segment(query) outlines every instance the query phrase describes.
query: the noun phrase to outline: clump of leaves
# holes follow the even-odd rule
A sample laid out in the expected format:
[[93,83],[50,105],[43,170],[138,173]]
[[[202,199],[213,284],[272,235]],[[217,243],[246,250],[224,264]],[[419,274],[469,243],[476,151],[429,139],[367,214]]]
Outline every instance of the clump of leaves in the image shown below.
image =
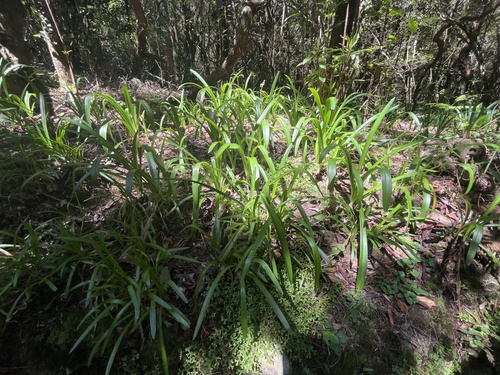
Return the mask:
[[414,267],[415,263],[409,258],[401,258],[396,261],[396,269],[392,271],[394,277],[392,281],[385,279],[380,280],[379,285],[380,290],[387,296],[393,296],[405,300],[407,304],[412,305],[418,301],[418,296],[424,296],[429,294],[426,291],[418,286],[416,280],[420,277],[420,273]]
[[483,311],[468,311],[459,315],[459,318],[465,323],[463,327],[458,330],[465,335],[461,338],[467,342],[473,353],[484,352],[490,363],[495,364],[495,356],[492,347],[492,341],[500,344],[500,335],[498,334],[500,327],[500,313],[497,311],[492,311],[491,307],[481,306]]
[[335,354],[339,358],[341,354],[342,345],[346,343],[348,339],[345,333],[341,331],[337,332],[334,331],[332,324],[328,322],[325,326],[325,330],[322,335],[322,339]]

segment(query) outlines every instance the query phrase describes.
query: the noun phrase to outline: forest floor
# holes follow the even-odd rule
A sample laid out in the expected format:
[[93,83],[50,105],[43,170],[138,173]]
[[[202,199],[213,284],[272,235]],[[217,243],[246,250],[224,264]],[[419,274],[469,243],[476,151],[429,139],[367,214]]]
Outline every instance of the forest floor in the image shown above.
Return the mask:
[[[490,160],[493,165],[500,166],[500,154],[475,155],[476,150],[469,150],[467,155],[450,153],[448,145],[441,142],[428,142],[428,155],[441,155],[442,159],[436,162],[436,172],[428,176],[434,190],[432,209],[428,217],[408,234],[421,248],[419,259],[409,260],[408,255],[395,247],[383,246],[380,252],[372,252],[368,266],[367,283],[359,301],[352,298],[356,282],[357,261],[351,257],[350,250],[333,254],[335,249],[349,248],[349,234],[320,226],[321,216],[326,209],[324,202],[311,200],[304,207],[307,214],[317,222],[319,244],[331,258],[331,263],[323,265],[322,293],[329,294],[329,288],[339,293],[338,304],[328,318],[333,328],[344,331],[349,340],[342,348],[341,358],[321,341],[316,343],[317,354],[308,361],[318,374],[347,374],[341,367],[353,369],[348,357],[356,355],[358,369],[351,373],[372,373],[378,362],[392,363],[391,374],[417,373],[410,370],[428,362],[429,375],[435,365],[436,374],[451,374],[461,366],[463,374],[500,374],[500,343],[494,340],[500,327],[500,275],[498,263],[500,256],[500,232],[494,227],[485,227],[481,247],[471,265],[465,266],[464,255],[469,245],[455,235],[463,223],[467,200],[472,215],[480,216],[495,198],[498,189],[492,176],[482,175],[466,198],[462,197],[467,183],[458,169],[451,168],[447,160],[460,163],[462,158],[481,158]],[[67,349],[75,339],[75,331],[65,328],[57,329],[57,324],[66,327],[62,321],[64,314],[72,314],[82,306],[77,300],[63,301],[49,295],[48,300],[20,307],[15,320],[4,326],[0,340],[0,374],[49,374],[49,366],[44,359],[40,345],[51,345],[57,349]],[[33,226],[49,222],[59,208],[69,207],[70,215],[78,215],[74,222],[81,226],[99,228],[106,217],[115,217],[125,204],[118,191],[111,187],[87,187],[86,197],[77,208],[69,200],[69,187],[59,181],[33,186],[20,199],[13,201],[5,194],[5,186],[0,199],[0,226],[3,231],[15,231],[28,217]],[[200,263],[179,262],[172,270],[172,277],[188,298],[194,298],[196,282],[202,270],[201,265],[211,260],[207,249],[209,245],[203,241],[192,243],[182,234],[172,234],[167,240],[170,247],[190,246],[186,255],[197,259]],[[209,160],[210,139],[197,136],[194,126],[186,129],[188,149],[200,160]],[[131,96],[148,100],[167,97],[171,92],[155,84],[130,83]],[[66,363],[65,374],[86,374],[85,360],[76,352],[60,361]],[[61,117],[70,112],[61,94],[53,92],[56,116]],[[84,154],[91,162],[100,152],[88,144]],[[201,221],[210,222],[212,214],[208,202],[200,216]],[[16,155],[8,144],[0,139],[0,153]],[[390,132],[411,134],[411,130],[402,122]],[[208,320],[201,336],[208,338],[215,322]],[[339,184],[349,185],[349,177],[339,171]],[[319,186],[327,186],[326,174],[317,174]],[[166,160],[174,154],[167,148],[158,149]],[[410,285],[404,281],[410,273],[416,275]],[[1,133],[23,131],[1,128]],[[396,159],[391,167],[396,170],[400,167]],[[120,92],[110,89],[109,93],[118,97]],[[500,214],[499,206],[493,214]],[[183,229],[180,221],[178,233]],[[449,141],[459,143],[461,139]],[[0,235],[0,242],[6,238]],[[184,332],[188,338],[191,332]]]

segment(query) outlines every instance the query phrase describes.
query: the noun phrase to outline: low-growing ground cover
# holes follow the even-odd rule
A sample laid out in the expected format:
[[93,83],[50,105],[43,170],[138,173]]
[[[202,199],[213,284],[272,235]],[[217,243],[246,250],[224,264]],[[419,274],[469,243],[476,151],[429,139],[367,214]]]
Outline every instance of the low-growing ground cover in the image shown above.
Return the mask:
[[0,324],[2,347],[0,370],[9,373],[183,373],[187,374],[258,373],[262,357],[271,357],[273,351],[286,352],[295,373],[330,374],[388,373],[403,374],[452,374],[467,366],[469,357],[484,356],[493,371],[498,349],[498,229],[499,209],[498,104],[487,107],[459,97],[454,105],[424,105],[419,113],[407,113],[392,100],[384,104],[358,93],[342,101],[321,97],[314,89],[302,94],[292,85],[254,93],[239,76],[218,89],[202,86],[195,104],[182,97],[146,100],[123,84],[117,92],[81,91],[55,95],[55,117],[50,117],[36,95],[11,96],[3,84],[0,102],[1,140],[0,221]]

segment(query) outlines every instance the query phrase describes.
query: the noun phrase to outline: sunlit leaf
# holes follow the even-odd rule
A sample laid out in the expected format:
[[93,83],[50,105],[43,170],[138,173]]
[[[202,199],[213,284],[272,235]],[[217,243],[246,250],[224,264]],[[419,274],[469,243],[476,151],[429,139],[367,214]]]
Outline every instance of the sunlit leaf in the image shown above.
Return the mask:
[[393,17],[396,16],[403,16],[404,14],[402,10],[397,8],[391,8],[390,13],[389,11],[389,16]]
[[415,19],[410,19],[407,25],[412,33],[416,33],[418,29],[418,25]]
[[328,162],[327,174],[328,184],[328,189],[331,193],[333,191],[334,183],[337,172],[337,163],[335,159],[329,159]]
[[225,274],[230,268],[225,268],[220,271],[212,282],[207,292],[201,308],[198,317],[197,321],[193,335],[194,340],[197,336],[201,327],[201,325],[204,319],[209,305],[215,291],[218,285],[222,278]]
[[290,330],[291,329],[289,324],[286,318],[281,309],[277,303],[262,282],[254,275],[249,275],[261,291],[268,303],[272,308],[280,322],[281,322],[283,326],[286,330]]

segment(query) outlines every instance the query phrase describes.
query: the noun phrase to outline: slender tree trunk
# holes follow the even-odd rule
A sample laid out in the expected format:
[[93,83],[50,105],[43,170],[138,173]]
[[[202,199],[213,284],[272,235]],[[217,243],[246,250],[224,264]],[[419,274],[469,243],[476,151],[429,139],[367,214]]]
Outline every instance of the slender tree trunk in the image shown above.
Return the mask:
[[173,54],[173,48],[171,48],[166,44],[162,44],[161,47],[165,55],[168,67],[167,66],[168,72],[168,79],[170,82],[175,81],[177,73],[177,71],[175,61]]
[[[25,30],[25,20],[26,12],[20,0],[5,0],[0,2],[0,56],[4,61],[26,65],[31,64],[31,58],[29,50],[24,40]],[[9,93],[17,95],[21,95],[27,83],[21,76],[11,74],[6,78],[7,88]]]
[[360,7],[360,0],[347,0],[338,5],[335,14],[335,24],[331,31],[330,40],[330,48],[339,48],[343,47],[345,37],[352,37],[357,31],[359,25]]
[[132,74],[137,77],[141,74],[142,70],[142,65],[145,58],[147,54],[147,43],[148,29],[147,20],[145,14],[144,9],[140,0],[131,0],[131,2],[136,19],[136,43],[135,50],[136,48],[133,70]]
[[49,0],[42,0],[41,2],[42,8],[48,21],[52,27],[53,33],[50,34],[45,28],[45,38],[52,61],[57,74],[60,87],[71,86],[75,86],[75,80],[68,48],[66,46],[57,21],[54,14]]

